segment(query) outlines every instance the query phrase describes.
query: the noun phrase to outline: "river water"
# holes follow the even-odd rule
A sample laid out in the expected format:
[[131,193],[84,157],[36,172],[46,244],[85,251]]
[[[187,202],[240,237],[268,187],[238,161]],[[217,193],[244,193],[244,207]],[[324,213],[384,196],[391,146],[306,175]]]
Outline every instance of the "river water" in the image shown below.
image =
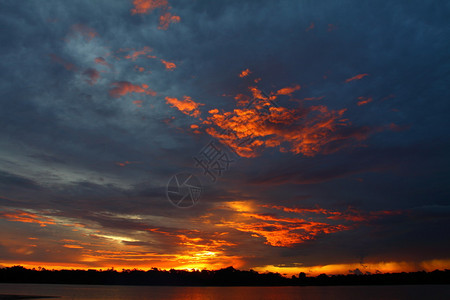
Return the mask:
[[255,300],[263,299],[274,300],[288,300],[292,299],[311,300],[324,300],[381,299],[409,300],[414,299],[450,299],[450,285],[413,285],[391,286],[336,286],[314,287],[185,287],[163,286],[117,286],[83,285],[39,284],[0,284],[0,294],[60,296],[60,299],[117,299],[148,300],[152,299],[187,300]]

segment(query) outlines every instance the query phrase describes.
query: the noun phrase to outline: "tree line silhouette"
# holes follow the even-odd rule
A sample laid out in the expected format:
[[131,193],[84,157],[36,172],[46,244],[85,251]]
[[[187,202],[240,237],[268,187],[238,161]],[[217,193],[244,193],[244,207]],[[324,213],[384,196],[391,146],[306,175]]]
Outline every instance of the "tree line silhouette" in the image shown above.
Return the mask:
[[155,268],[146,271],[135,269],[131,270],[125,269],[119,272],[113,269],[103,270],[48,270],[44,268],[34,269],[28,269],[21,266],[15,266],[0,269],[0,282],[7,283],[35,283],[58,284],[93,284],[116,285],[168,285],[191,286],[295,286],[318,285],[382,285],[415,284],[450,284],[450,270],[436,270],[432,272],[423,271],[406,273],[363,274],[359,272],[346,275],[331,275],[321,274],[315,277],[309,277],[304,272],[289,278],[273,272],[259,273],[253,270],[243,271],[230,267],[218,270],[162,270]]

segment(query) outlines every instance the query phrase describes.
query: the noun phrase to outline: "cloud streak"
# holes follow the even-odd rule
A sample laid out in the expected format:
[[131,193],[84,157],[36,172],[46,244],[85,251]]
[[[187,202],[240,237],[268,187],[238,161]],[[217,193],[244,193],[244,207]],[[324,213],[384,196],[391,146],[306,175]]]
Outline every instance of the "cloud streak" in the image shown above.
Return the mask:
[[170,24],[175,23],[179,23],[181,19],[180,17],[172,14],[168,11],[171,9],[167,0],[133,0],[134,8],[130,10],[132,15],[139,14],[147,14],[151,12],[156,9],[160,9],[161,13],[159,17],[159,24],[158,29],[164,30],[168,29]]
[[[257,157],[263,149],[276,147],[282,152],[289,152],[306,156],[314,156],[319,153],[324,154],[332,153],[343,147],[350,145],[355,141],[361,141],[367,138],[369,131],[361,128],[348,131],[351,122],[343,116],[347,109],[331,110],[323,105],[305,107],[301,106],[294,108],[276,107],[271,104],[279,95],[290,95],[301,88],[297,85],[281,89],[276,92],[266,96],[256,87],[249,87],[254,99],[251,106],[227,112],[220,112],[216,110],[209,110],[210,114],[202,124],[209,125],[205,130],[208,134],[218,139],[236,151],[242,157]],[[250,103],[250,98],[240,94],[235,97],[241,106],[246,103]]]
[[166,30],[168,29],[170,24],[175,23],[179,23],[181,19],[179,16],[173,15],[169,12],[166,12],[159,17],[159,24],[158,29]]
[[157,8],[167,7],[168,5],[168,1],[166,0],[133,0],[133,2],[134,8],[130,10],[132,14],[146,14],[152,11]]
[[361,80],[363,78],[367,76],[369,76],[369,74],[365,73],[363,74],[359,74],[345,80],[346,83],[356,80]]
[[147,95],[154,96],[157,94],[153,90],[149,89],[149,86],[145,84],[137,85],[131,83],[127,81],[118,81],[120,82],[115,82],[111,84],[113,88],[109,90],[109,95],[112,97],[116,98],[124,96],[130,93],[143,93]]
[[196,118],[200,117],[201,113],[199,109],[200,106],[205,105],[194,101],[189,96],[185,96],[184,95],[183,100],[178,100],[177,98],[169,97],[165,97],[166,103],[171,105],[172,107],[176,108],[181,112],[185,114]]

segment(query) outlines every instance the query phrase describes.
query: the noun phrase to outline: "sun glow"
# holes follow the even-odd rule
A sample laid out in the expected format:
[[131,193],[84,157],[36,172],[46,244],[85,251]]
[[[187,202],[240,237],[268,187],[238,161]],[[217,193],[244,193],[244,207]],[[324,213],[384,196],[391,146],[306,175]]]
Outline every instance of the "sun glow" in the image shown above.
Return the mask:
[[287,276],[298,275],[301,271],[309,276],[316,276],[322,274],[333,275],[344,274],[348,274],[355,271],[357,268],[362,274],[391,273],[408,272],[425,271],[430,272],[437,269],[442,270],[450,268],[450,260],[429,260],[418,263],[414,262],[398,261],[379,262],[367,263],[331,264],[327,265],[307,266],[303,267],[299,266],[287,267],[270,265],[254,268],[255,271],[262,272],[277,272]]

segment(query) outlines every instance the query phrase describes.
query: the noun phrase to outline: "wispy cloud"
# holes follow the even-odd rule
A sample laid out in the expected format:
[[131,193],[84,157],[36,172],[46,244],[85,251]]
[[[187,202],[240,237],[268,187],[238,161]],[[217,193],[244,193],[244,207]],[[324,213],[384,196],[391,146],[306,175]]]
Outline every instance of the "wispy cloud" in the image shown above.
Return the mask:
[[169,12],[166,12],[159,17],[159,24],[158,29],[167,30],[170,24],[173,23],[179,23],[181,19],[179,16],[173,15]]
[[177,98],[169,97],[165,97],[167,103],[176,108],[183,113],[190,116],[196,117],[200,117],[201,113],[198,108],[203,105],[205,104],[195,102],[189,96],[185,96],[184,95],[183,100],[178,100]]
[[[206,132],[212,136],[217,138],[232,148],[240,155],[244,157],[257,157],[264,148],[278,147],[281,152],[290,152],[307,156],[313,156],[320,153],[325,154],[334,152],[346,145],[350,145],[353,141],[364,140],[369,132],[365,130],[354,131],[350,133],[347,129],[351,126],[349,120],[343,116],[347,109],[331,110],[323,105],[306,107],[300,106],[296,108],[275,107],[269,102],[276,99],[278,95],[290,95],[301,88],[298,84],[293,86],[281,89],[276,92],[266,96],[256,87],[250,87],[254,101],[251,107],[242,108],[227,112],[221,112],[217,110],[211,110],[209,115],[202,124],[207,125]],[[240,94],[235,97],[240,105],[250,102],[249,98]],[[336,143],[340,144],[339,148],[329,146]]]
[[371,97],[364,97],[360,96],[359,98],[358,96],[358,100],[357,105],[360,106],[367,104],[373,101],[373,98]]
[[176,23],[180,22],[181,18],[169,12],[171,8],[167,0],[133,0],[134,8],[130,10],[132,15],[137,14],[147,14],[151,12],[156,9],[160,9],[161,13],[159,17],[159,24],[158,29],[167,30],[171,23]]
[[52,219],[48,217],[39,215],[35,213],[25,211],[18,209],[4,212],[0,212],[0,218],[3,218],[8,220],[11,221],[27,223],[36,223],[40,225],[42,227],[44,227],[50,224],[55,224],[55,220]]
[[140,50],[130,51],[132,52],[124,57],[127,59],[131,59],[133,62],[141,56],[149,56],[148,53],[149,53],[153,50],[149,47],[147,46]]
[[168,1],[166,0],[133,0],[134,9],[131,9],[132,14],[145,14],[150,12],[157,8],[167,7],[168,5]]
[[175,68],[176,68],[176,64],[172,62],[169,62],[165,60],[161,59],[161,61],[164,65],[166,69],[171,70]]
[[246,69],[242,71],[239,75],[239,77],[243,78],[244,77],[248,76],[251,72],[249,69]]
[[115,97],[115,98],[119,97],[124,96],[130,93],[143,93],[151,96],[155,96],[156,94],[157,93],[150,89],[149,90],[149,86],[145,84],[137,85],[131,83],[127,81],[122,81],[118,82],[115,82],[111,85],[115,87],[111,89],[110,89],[109,93],[111,97]]
[[367,76],[369,76],[369,74],[365,73],[363,74],[359,74],[345,80],[346,83],[356,80],[361,80],[363,78]]

